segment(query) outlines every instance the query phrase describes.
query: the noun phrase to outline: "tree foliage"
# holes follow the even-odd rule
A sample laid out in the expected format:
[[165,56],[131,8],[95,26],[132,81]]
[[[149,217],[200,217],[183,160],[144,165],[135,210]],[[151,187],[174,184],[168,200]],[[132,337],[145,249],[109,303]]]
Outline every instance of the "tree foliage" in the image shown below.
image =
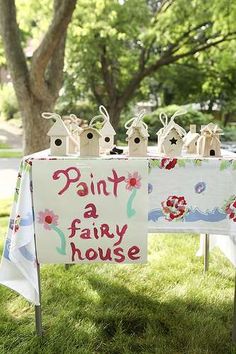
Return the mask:
[[214,46],[218,52],[222,43],[228,43],[235,36],[236,30],[235,22],[236,14],[236,4],[227,0],[204,2],[200,0],[189,1],[185,0],[164,0],[160,1],[132,0],[121,1],[109,0],[81,0],[75,14],[74,25],[71,30],[67,55],[67,65],[66,69],[68,76],[78,95],[85,95],[99,104],[102,103],[108,106],[114,125],[117,126],[120,113],[139,91],[146,79],[152,77],[163,68],[175,63],[191,58],[197,61],[201,54]]

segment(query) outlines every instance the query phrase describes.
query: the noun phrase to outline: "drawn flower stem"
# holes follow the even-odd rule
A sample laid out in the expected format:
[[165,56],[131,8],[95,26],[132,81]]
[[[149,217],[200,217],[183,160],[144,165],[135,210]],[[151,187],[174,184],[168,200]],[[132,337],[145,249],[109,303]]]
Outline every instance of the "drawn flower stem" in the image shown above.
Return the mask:
[[64,233],[55,225],[54,224],[50,224],[51,228],[52,229],[57,233],[60,238],[61,245],[59,246],[61,247],[56,247],[56,248],[58,252],[59,253],[63,255],[66,255],[66,242]]
[[136,211],[132,208],[132,204],[137,192],[137,190],[135,187],[132,191],[127,203],[127,216],[130,218],[136,214]]

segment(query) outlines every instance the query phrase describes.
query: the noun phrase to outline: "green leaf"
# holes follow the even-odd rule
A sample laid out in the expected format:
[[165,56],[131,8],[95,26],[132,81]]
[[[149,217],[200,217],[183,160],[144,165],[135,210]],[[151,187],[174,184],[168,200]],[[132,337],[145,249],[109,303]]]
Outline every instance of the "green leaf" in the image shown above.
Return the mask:
[[186,165],[185,160],[181,159],[178,159],[177,163],[179,167],[185,167]]
[[230,167],[231,165],[231,160],[223,160],[220,165],[220,171],[222,171]]

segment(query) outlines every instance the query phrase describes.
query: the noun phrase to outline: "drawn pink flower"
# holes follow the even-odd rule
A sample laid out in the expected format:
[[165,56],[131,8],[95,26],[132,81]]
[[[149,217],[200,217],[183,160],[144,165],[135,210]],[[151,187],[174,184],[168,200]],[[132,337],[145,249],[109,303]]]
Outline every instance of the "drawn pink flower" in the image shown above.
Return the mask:
[[135,189],[139,189],[141,186],[141,176],[137,173],[139,172],[134,172],[133,174],[129,173],[128,174],[128,178],[124,181],[128,184],[126,184],[126,189],[131,191],[132,190],[135,188]]
[[187,205],[187,203],[184,197],[182,196],[177,196],[173,195],[175,196],[169,196],[167,200],[161,202],[162,208],[163,213],[165,217],[168,221],[171,221],[175,219],[180,219],[184,217],[188,210]]
[[52,210],[46,209],[45,208],[45,212],[41,211],[38,213],[38,220],[37,218],[38,223],[43,224],[43,225],[46,230],[50,230],[52,224],[54,225],[58,225],[58,215],[55,215]]
[[236,222],[236,196],[232,196],[226,205],[225,210],[225,211],[228,215],[228,216],[232,221]]

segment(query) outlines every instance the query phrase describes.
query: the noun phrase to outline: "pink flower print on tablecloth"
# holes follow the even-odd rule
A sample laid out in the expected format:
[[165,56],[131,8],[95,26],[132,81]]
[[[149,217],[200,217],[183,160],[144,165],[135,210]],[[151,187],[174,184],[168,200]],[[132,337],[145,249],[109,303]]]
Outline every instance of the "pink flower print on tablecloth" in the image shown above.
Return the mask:
[[133,174],[129,173],[128,172],[128,177],[125,181],[126,183],[126,189],[131,191],[131,190],[135,189],[139,189],[141,186],[141,176],[139,176],[138,172],[134,172]]
[[176,158],[172,159],[167,158],[163,158],[161,161],[160,168],[163,168],[168,170],[172,169],[176,166],[177,162],[177,159]]
[[167,200],[161,202],[162,208],[163,213],[166,219],[166,220],[171,221],[175,219],[180,219],[184,217],[188,210],[187,205],[187,203],[184,197],[182,196],[177,196],[173,195],[175,196],[169,196]]
[[225,210],[228,215],[229,218],[233,220],[232,221],[236,222],[236,196],[232,196],[226,205]]
[[50,230],[51,229],[51,225],[58,225],[58,216],[53,213],[54,212],[48,209],[45,209],[45,211],[40,211],[38,214],[38,223],[44,224],[43,225],[46,230]]

